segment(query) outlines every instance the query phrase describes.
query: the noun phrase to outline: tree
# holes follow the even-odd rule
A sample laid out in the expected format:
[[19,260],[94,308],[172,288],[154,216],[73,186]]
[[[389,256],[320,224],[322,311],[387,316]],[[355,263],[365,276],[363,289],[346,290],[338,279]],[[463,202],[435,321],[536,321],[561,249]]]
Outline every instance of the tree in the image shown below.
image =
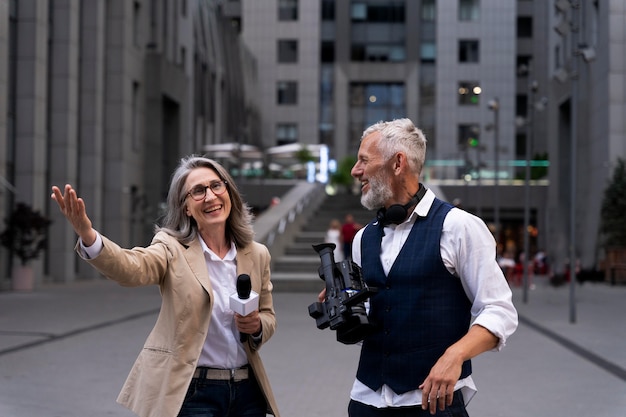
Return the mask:
[[604,247],[626,247],[626,162],[623,158],[618,158],[612,177],[604,193],[601,209],[601,218],[600,231],[604,238]]
[[331,176],[330,180],[332,184],[345,187],[349,190],[353,183],[354,183],[354,179],[351,175],[351,170],[356,162],[356,157],[352,156],[345,156],[339,163],[337,169]]

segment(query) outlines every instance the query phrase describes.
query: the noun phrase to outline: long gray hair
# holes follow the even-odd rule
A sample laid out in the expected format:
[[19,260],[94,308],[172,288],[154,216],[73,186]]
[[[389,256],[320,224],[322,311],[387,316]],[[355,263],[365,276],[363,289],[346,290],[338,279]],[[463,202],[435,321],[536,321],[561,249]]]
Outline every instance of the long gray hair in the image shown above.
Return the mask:
[[214,160],[199,156],[192,155],[182,159],[173,174],[167,198],[167,211],[160,226],[156,226],[155,231],[162,231],[174,237],[183,244],[187,244],[194,240],[198,234],[197,224],[193,218],[186,215],[186,205],[185,200],[186,194],[185,183],[188,176],[191,171],[198,168],[208,168],[214,171],[222,181],[226,181],[227,190],[231,200],[232,206],[230,214],[226,222],[226,238],[235,242],[237,248],[244,247],[252,242],[254,234],[252,225],[253,217],[250,208],[243,200],[233,179],[226,169]]

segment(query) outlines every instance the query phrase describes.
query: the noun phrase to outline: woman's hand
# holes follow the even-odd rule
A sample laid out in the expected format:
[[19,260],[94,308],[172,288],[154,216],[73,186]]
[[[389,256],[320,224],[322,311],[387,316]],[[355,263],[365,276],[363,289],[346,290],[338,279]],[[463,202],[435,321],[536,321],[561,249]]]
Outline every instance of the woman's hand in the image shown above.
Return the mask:
[[258,310],[255,310],[249,314],[245,316],[235,313],[235,322],[238,330],[241,333],[253,335],[257,335],[261,333],[262,328],[260,316]]
[[92,223],[86,213],[85,204],[82,198],[78,197],[76,192],[71,185],[66,184],[63,194],[58,186],[53,186],[51,198],[57,202],[60,210],[73,227],[85,246],[91,246],[95,241],[97,236],[95,231],[92,227]]

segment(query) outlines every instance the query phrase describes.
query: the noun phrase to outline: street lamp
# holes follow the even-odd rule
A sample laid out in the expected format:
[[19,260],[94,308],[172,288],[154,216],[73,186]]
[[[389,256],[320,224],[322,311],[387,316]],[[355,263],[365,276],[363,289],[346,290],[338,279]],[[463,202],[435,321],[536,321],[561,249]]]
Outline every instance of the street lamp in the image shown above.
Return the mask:
[[500,107],[499,100],[496,96],[494,99],[488,101],[488,109],[494,112],[494,166],[494,212],[495,236],[497,241],[499,240],[500,224],[499,192],[499,111]]
[[[526,125],[527,130],[525,148],[525,186],[524,209],[524,252],[525,256],[523,260],[523,302],[527,304],[528,298],[529,275],[530,243],[529,229],[530,223],[530,182],[531,172],[530,168],[532,139],[532,134],[534,119],[534,96],[538,89],[538,81],[530,79],[529,84],[528,107]],[[530,69],[528,69],[528,74],[530,77]]]

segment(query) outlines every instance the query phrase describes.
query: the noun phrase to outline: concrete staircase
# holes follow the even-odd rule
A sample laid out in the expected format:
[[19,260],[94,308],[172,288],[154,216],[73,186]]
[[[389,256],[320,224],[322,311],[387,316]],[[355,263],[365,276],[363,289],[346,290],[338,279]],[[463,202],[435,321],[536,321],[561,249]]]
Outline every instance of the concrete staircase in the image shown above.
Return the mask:
[[272,281],[274,285],[275,291],[318,292],[325,286],[318,274],[318,269],[320,265],[320,257],[311,246],[315,244],[323,243],[326,231],[332,219],[335,218],[343,222],[346,214],[351,213],[357,223],[364,225],[373,218],[374,213],[363,208],[360,203],[360,195],[341,194],[326,197],[319,207],[308,219],[285,247],[284,253],[272,253],[273,262],[272,273]]

